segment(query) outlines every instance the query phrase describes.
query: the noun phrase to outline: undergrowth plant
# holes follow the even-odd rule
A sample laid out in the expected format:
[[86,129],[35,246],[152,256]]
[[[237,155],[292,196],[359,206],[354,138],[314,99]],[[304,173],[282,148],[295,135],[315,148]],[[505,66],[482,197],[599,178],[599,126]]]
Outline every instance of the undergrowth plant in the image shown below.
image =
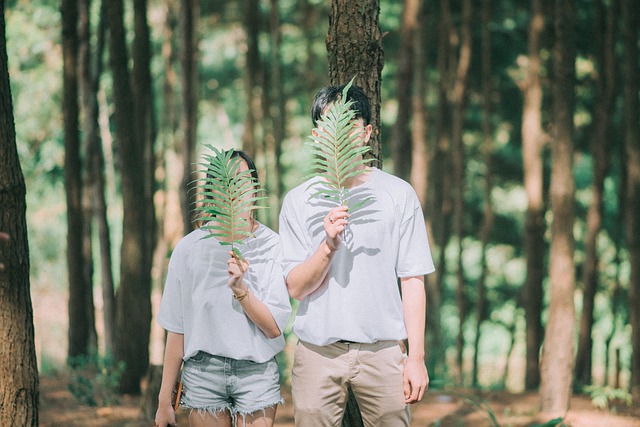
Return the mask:
[[201,229],[211,232],[204,238],[217,237],[222,245],[228,245],[239,259],[243,259],[241,252],[238,247],[245,238],[253,235],[247,213],[263,207],[257,204],[267,197],[260,195],[258,184],[253,178],[250,170],[240,171],[242,158],[238,156],[233,157],[233,150],[222,151],[210,145],[205,146],[212,151],[202,155],[203,162],[198,163],[204,176],[201,180],[193,182],[193,188],[201,194],[203,198],[202,203],[194,208],[198,213],[197,218],[203,222]]
[[[349,190],[346,186],[348,180],[355,177],[364,171],[359,167],[368,163],[364,156],[370,149],[370,147],[361,145],[362,129],[354,131],[354,121],[357,113],[352,109],[353,101],[347,100],[347,92],[354,82],[353,78],[344,88],[339,99],[329,105],[317,124],[308,143],[313,158],[311,166],[312,171],[307,178],[320,177],[323,185],[311,184],[317,187],[316,192],[312,194],[310,198],[321,197],[336,201],[339,205],[348,206]],[[353,211],[366,202],[365,200],[353,206],[349,206],[349,210]]]

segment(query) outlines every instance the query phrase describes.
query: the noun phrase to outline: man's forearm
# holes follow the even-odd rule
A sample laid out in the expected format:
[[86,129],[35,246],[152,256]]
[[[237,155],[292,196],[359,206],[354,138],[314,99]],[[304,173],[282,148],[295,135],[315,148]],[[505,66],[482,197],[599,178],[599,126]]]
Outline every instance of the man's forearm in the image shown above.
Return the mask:
[[293,268],[286,277],[286,284],[291,296],[297,300],[301,300],[319,288],[324,282],[330,269],[334,252],[329,246],[325,240],[319,246],[312,256],[305,261]]
[[401,279],[402,298],[405,324],[409,346],[409,358],[423,360],[424,358],[424,343],[426,310],[426,293],[424,285],[424,278],[422,277],[409,277]]

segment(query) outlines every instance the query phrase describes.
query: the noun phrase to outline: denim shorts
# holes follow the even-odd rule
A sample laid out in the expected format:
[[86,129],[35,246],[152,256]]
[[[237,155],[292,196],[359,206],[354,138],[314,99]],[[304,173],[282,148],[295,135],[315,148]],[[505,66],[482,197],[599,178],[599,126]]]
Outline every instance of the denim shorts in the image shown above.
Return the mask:
[[237,414],[246,415],[284,403],[280,391],[278,366],[275,358],[263,363],[258,363],[246,360],[238,360],[212,355],[201,351],[184,362],[182,377],[183,387],[181,406],[194,410],[206,411],[214,414],[228,409],[234,418]]

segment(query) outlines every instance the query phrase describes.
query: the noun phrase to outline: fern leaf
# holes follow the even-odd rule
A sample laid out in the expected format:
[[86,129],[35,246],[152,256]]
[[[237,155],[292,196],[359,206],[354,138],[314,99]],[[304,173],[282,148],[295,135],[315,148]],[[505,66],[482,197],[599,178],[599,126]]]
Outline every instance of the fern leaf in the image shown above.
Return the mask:
[[321,186],[314,180],[313,186],[318,185],[316,191],[311,197],[323,197],[335,200],[339,204],[348,205],[349,192],[346,183],[364,171],[361,167],[369,162],[363,156],[370,150],[370,146],[361,146],[361,134],[354,131],[354,120],[357,113],[351,109],[353,102],[347,100],[347,93],[353,83],[355,77],[343,89],[341,98],[330,104],[327,110],[318,122],[311,137],[311,141],[306,144],[310,147],[312,158],[311,165],[312,171],[307,178],[322,177]]
[[203,203],[194,209],[198,213],[197,217],[205,223],[201,228],[210,232],[207,237],[217,237],[222,245],[230,245],[232,250],[242,260],[241,252],[236,246],[241,244],[246,237],[253,236],[253,233],[249,230],[250,224],[246,214],[254,210],[262,208],[258,203],[265,199],[251,175],[251,170],[240,171],[239,167],[242,160],[239,156],[232,157],[233,150],[223,151],[209,145],[205,145],[213,152],[202,156],[203,162],[198,163],[204,176],[202,180],[192,183],[192,188],[200,193],[203,197]]

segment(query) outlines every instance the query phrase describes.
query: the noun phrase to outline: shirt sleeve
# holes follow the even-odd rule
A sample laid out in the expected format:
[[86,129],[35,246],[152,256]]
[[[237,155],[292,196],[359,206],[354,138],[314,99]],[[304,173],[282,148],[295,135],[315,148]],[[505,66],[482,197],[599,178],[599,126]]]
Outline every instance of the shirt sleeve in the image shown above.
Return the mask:
[[305,234],[301,229],[298,223],[290,197],[286,196],[284,200],[279,220],[279,229],[282,251],[282,263],[283,277],[286,277],[295,266],[305,261],[308,255],[309,245],[304,239]]
[[291,312],[291,306],[288,291],[285,284],[281,261],[282,255],[279,244],[274,254],[270,277],[269,278],[269,288],[264,302],[269,309],[281,332],[283,332],[288,322]]
[[420,204],[414,193],[408,204],[407,213],[409,214],[403,218],[403,221],[400,225],[400,236],[398,256],[396,263],[397,276],[401,278],[406,277],[420,276],[431,273],[435,270],[431,252],[423,214]]
[[158,323],[166,330],[175,333],[184,334],[184,323],[182,305],[182,299],[180,279],[176,273],[174,268],[170,265],[168,269],[164,290],[157,318]]

